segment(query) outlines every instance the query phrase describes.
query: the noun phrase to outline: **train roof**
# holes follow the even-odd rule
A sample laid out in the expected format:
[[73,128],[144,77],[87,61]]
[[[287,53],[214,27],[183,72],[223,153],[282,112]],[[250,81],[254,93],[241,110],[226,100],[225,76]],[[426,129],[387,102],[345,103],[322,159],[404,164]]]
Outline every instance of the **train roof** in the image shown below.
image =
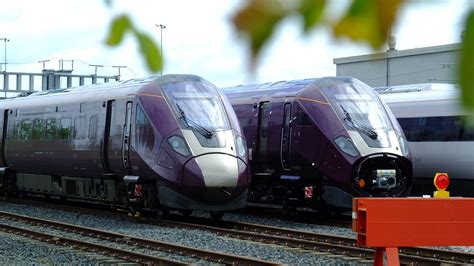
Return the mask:
[[385,87],[381,87],[373,88],[379,93],[381,97],[388,105],[396,117],[422,117],[445,116],[453,116],[465,114],[463,110],[461,109],[459,100],[460,94],[458,86],[454,84],[428,83],[422,84],[414,84]]
[[451,100],[455,100],[459,98],[460,93],[458,85],[454,84],[440,83],[424,83],[420,84],[412,84],[392,86],[375,87],[374,89],[387,103],[406,102],[419,102],[430,101]]
[[244,85],[240,85],[232,87],[221,88],[221,91],[226,94],[227,97],[231,99],[231,98],[238,97],[244,94],[249,97],[270,96],[276,96],[280,95],[285,96],[294,96],[300,91],[316,81],[319,78],[309,78],[311,79],[296,80],[286,81],[270,82],[259,84]]
[[111,82],[100,84],[95,84],[62,89],[58,89],[36,92],[27,96],[8,98],[0,101],[0,108],[4,109],[45,105],[48,104],[66,104],[72,102],[77,102],[79,96],[81,101],[108,99],[123,97],[132,94],[136,94],[140,89],[149,84],[154,84],[158,85],[170,82],[177,82],[183,80],[189,80],[204,81],[199,76],[179,74],[170,74],[172,75],[155,76],[133,79],[123,81]]
[[443,91],[458,90],[458,85],[449,83],[422,83],[418,84],[411,84],[391,86],[386,86],[374,87],[374,90],[380,94],[399,93],[412,93],[430,91],[436,91],[440,92]]

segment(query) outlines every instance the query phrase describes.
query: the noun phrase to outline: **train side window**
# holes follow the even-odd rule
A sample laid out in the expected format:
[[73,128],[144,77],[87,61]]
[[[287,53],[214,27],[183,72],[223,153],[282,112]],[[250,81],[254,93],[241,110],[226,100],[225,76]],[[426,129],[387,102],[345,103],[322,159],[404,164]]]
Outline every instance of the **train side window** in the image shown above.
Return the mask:
[[20,123],[16,122],[14,122],[13,129],[13,139],[18,139],[20,138],[19,131],[20,127]]
[[31,139],[32,124],[31,120],[24,120],[21,122],[20,131],[20,138],[23,140],[27,140]]
[[136,121],[136,125],[144,125],[148,124],[148,120],[143,110],[140,105],[137,104]]
[[474,141],[474,124],[468,122],[466,118],[464,116],[463,118],[463,126],[460,135],[460,139],[463,141]]
[[421,118],[399,118],[398,121],[403,130],[407,140],[411,142],[420,141],[421,129]]
[[89,128],[89,138],[91,139],[95,139],[97,135],[97,123],[98,121],[96,116],[92,116],[90,117]]
[[56,138],[57,124],[57,120],[55,119],[48,119],[46,122],[46,139],[51,140]]
[[60,125],[58,135],[59,139],[69,139],[71,128],[70,130],[71,124],[71,119],[67,118],[68,119],[61,119],[60,121]]
[[32,139],[37,139],[35,140],[42,139],[45,137],[45,121],[42,119],[36,119],[33,121],[32,134]]
[[76,139],[83,139],[85,136],[85,117],[76,117],[74,120],[74,127],[73,138]]
[[430,141],[434,139],[435,132],[436,130],[439,126],[440,121],[436,118],[438,117],[425,117],[423,118],[422,119],[422,131],[421,140],[424,141]]
[[296,121],[298,126],[310,126],[311,124],[311,120],[308,115],[304,112],[302,108],[298,106],[297,109],[296,117]]
[[152,150],[155,146],[155,137],[154,130],[151,124],[145,114],[141,106],[137,104],[136,111],[136,116],[135,121],[136,125],[135,130],[135,140],[139,145],[148,150]]

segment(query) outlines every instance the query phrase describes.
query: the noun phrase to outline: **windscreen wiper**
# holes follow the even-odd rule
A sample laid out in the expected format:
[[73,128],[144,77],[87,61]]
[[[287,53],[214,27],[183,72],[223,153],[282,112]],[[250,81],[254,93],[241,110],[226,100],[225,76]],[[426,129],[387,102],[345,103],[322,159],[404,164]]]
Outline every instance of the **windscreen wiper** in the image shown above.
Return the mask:
[[349,121],[347,122],[351,123],[353,128],[357,129],[368,136],[372,139],[377,139],[378,135],[376,132],[365,125],[357,121],[354,121],[350,115],[342,105],[340,105],[341,108],[344,114],[344,120]]
[[192,128],[199,132],[202,135],[207,138],[212,138],[213,134],[210,130],[206,129],[205,127],[190,119],[186,117],[185,113],[179,105],[177,102],[176,105],[181,116],[180,118],[182,118],[186,124],[187,127]]

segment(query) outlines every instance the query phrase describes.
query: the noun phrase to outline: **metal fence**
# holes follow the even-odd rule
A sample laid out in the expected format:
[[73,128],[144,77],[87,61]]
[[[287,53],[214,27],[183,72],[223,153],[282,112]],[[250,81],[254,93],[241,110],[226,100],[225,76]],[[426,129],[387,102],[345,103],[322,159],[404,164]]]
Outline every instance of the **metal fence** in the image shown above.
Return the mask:
[[66,70],[43,70],[42,73],[7,72],[0,72],[0,98],[12,97],[22,93],[32,93],[38,91],[51,90],[53,89],[68,88],[85,85],[103,83],[111,81],[119,81],[121,76],[101,76],[93,74],[91,75],[84,75],[72,74],[72,71]]

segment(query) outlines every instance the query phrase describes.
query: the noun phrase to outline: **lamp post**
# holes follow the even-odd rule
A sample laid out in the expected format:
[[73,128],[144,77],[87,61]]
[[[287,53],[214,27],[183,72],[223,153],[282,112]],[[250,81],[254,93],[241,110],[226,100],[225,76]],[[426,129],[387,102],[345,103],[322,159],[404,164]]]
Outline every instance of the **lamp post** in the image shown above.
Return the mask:
[[7,69],[7,42],[11,41],[7,38],[0,38],[0,41],[4,41],[4,60],[5,70],[4,69],[5,73]]
[[[162,48],[163,40],[162,33],[164,28],[165,30],[166,26],[162,24],[156,24],[157,27],[160,28],[160,49],[161,57],[163,58]],[[163,70],[162,72],[163,66],[162,64],[160,75],[161,74],[162,76]]]
[[3,40],[4,42],[4,66],[5,64],[4,73],[5,73],[4,77],[4,93],[5,93],[4,97],[6,100],[7,96],[7,89],[5,86],[7,83],[5,82],[8,77],[6,74],[7,68],[7,42],[11,41],[7,38],[0,38],[0,40]]

